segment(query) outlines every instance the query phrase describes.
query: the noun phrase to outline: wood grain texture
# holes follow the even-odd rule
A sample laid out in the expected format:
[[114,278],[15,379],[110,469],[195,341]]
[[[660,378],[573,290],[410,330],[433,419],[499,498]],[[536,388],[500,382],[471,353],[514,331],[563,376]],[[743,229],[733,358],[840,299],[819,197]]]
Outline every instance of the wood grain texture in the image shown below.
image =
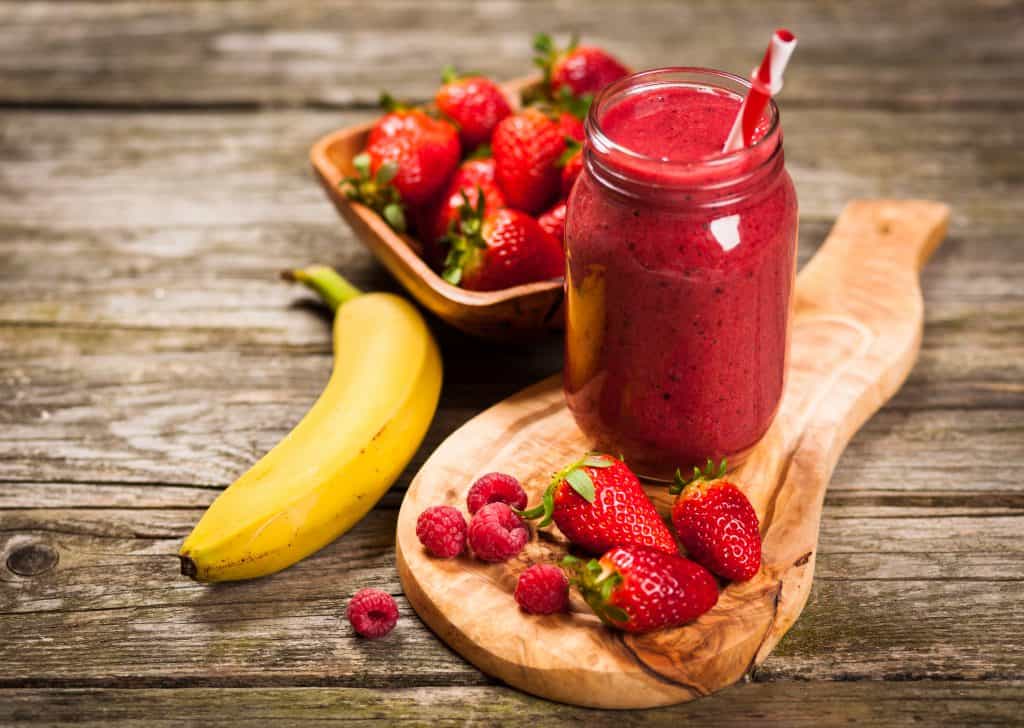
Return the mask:
[[[406,596],[426,623],[456,650],[487,673],[529,692],[562,702],[601,708],[650,707],[688,701],[726,687],[764,660],[801,613],[811,589],[823,502],[830,476],[847,443],[868,418],[896,392],[913,367],[920,345],[924,313],[918,274],[946,234],[950,210],[944,205],[925,201],[854,201],[843,211],[825,243],[798,276],[786,390],[775,421],[760,444],[730,477],[745,490],[760,517],[763,543],[762,571],[749,582],[729,584],[713,609],[688,626],[640,635],[622,634],[606,628],[577,604],[569,614],[539,618],[523,614],[510,597],[519,573],[531,563],[558,562],[568,546],[554,526],[535,536],[522,554],[505,564],[485,564],[466,557],[450,561],[429,558],[416,537],[416,519],[425,508],[440,503],[463,506],[465,485],[487,471],[515,474],[536,503],[553,472],[591,448],[565,407],[560,376],[545,380],[484,412],[448,438],[425,463],[408,489],[399,518],[396,549],[399,573]],[[664,487],[651,486],[648,491],[664,511],[672,505]]]
[[187,689],[167,690],[79,689],[9,690],[0,706],[0,718],[6,725],[66,725],[69,721],[82,726],[200,724],[205,726],[236,725],[247,721],[327,726],[343,723],[356,726],[378,726],[382,723],[418,726],[534,726],[580,725],[633,727],[655,725],[740,725],[756,719],[760,724],[804,728],[856,725],[870,727],[933,725],[1011,726],[1019,724],[1019,708],[1024,696],[1024,683],[1008,681],[955,685],[934,680],[908,683],[785,683],[740,685],[698,702],[658,710],[610,714],[600,711],[539,701],[520,693],[494,686],[401,688],[384,691],[357,688]]
[[564,40],[572,31],[610,49],[638,68],[666,65],[702,65],[747,74],[776,24],[789,24],[801,37],[798,61],[787,72],[786,101],[791,105],[894,109],[948,107],[1016,108],[1022,103],[1019,5],[1012,0],[965,3],[952,0],[917,0],[895,4],[879,0],[838,5],[802,0],[744,0],[725,3],[623,2],[608,0],[557,3],[517,1],[475,3],[447,0],[426,6],[415,0],[294,4],[286,0],[154,4],[143,2],[23,2],[7,0],[0,6],[0,68],[5,78],[0,100],[11,104],[185,107],[215,105],[231,108],[374,105],[382,87],[401,97],[428,98],[437,82],[440,68],[448,62],[507,79],[530,70],[530,38],[538,31],[556,32]]

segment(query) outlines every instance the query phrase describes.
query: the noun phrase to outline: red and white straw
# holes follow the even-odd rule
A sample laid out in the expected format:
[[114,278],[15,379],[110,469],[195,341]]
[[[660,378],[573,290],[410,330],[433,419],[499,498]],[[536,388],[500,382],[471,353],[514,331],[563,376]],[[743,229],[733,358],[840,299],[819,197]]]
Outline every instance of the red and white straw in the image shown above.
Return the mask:
[[734,151],[752,144],[755,131],[769,99],[781,91],[783,83],[783,72],[797,44],[797,39],[793,33],[785,29],[779,29],[774,32],[761,64],[752,71],[751,81],[752,86],[744,100],[723,149],[726,152]]

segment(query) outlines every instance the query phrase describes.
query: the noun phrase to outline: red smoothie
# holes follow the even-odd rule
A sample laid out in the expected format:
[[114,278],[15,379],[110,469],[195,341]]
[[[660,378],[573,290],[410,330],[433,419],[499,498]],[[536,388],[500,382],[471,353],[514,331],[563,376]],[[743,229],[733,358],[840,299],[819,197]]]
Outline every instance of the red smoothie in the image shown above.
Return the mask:
[[584,171],[570,195],[567,220],[567,321],[565,386],[569,405],[581,428],[601,448],[622,454],[640,473],[659,478],[711,459],[737,465],[766,432],[777,410],[783,388],[796,251],[797,199],[784,165],[777,107],[770,105],[761,124],[758,141],[749,149],[723,154],[721,150],[740,105],[745,82],[728,74],[698,69],[668,69],[637,74],[610,87],[596,100],[589,119]]

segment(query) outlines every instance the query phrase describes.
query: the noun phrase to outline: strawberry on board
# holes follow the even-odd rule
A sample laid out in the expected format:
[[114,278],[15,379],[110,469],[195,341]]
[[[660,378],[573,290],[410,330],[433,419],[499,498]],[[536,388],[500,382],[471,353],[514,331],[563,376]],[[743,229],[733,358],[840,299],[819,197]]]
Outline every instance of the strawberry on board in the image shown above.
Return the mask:
[[464,149],[471,150],[489,141],[494,129],[500,121],[511,113],[511,108],[507,99],[498,85],[488,78],[478,75],[459,76],[451,66],[447,66],[442,73],[442,85],[435,97],[435,102],[439,111],[458,125],[460,138]]
[[718,588],[715,579],[705,568],[681,556],[639,546],[622,546],[610,550],[600,558],[586,562],[571,556],[563,560],[563,566],[570,574],[570,580],[577,587],[588,604],[602,621],[609,625],[628,632],[640,633],[679,626],[695,619],[717,604]]
[[482,193],[486,211],[498,211],[506,206],[505,198],[495,181],[495,166],[493,158],[468,159],[458,167],[443,190],[438,200],[426,208],[425,214],[418,224],[418,233],[424,248],[424,258],[433,266],[439,266],[443,260],[443,246],[439,241],[447,235],[455,232],[460,219],[460,209],[468,202],[471,207],[476,208]]
[[491,211],[487,208],[486,195],[478,195],[475,206],[469,203],[468,195],[460,211],[458,225],[445,240],[449,248],[442,277],[449,282],[470,290],[484,291],[497,290],[527,283],[564,276],[564,256],[561,243],[540,227],[536,220],[522,212],[508,208]]
[[578,45],[578,39],[573,38],[565,51],[558,48],[547,34],[538,34],[534,40],[534,50],[538,53],[534,62],[544,70],[545,80],[552,96],[557,96],[563,87],[576,96],[595,94],[609,84],[629,74],[629,70],[613,56],[599,47]]
[[706,567],[719,576],[729,580],[742,581],[748,580],[757,574],[761,563],[761,540],[757,515],[750,502],[739,488],[723,479],[727,463],[723,461],[718,468],[709,460],[705,468],[695,468],[692,476],[686,479],[677,471],[671,493],[679,493],[672,510],[672,520],[680,539],[690,558]]
[[538,108],[529,108],[505,118],[495,129],[492,139],[492,145],[497,181],[504,194],[509,206],[536,215],[553,201],[558,192],[560,181],[560,170],[556,165],[566,148],[565,139],[559,124]]
[[406,205],[417,206],[428,202],[447,180],[459,162],[461,150],[456,128],[448,121],[433,118],[420,109],[399,106],[385,96],[383,101],[389,108],[389,112],[376,122],[370,131],[365,152],[369,160],[369,174],[348,181],[350,197],[362,201],[373,198],[364,192],[361,185],[376,175],[383,164],[395,165],[395,173],[390,181]]
[[673,554],[679,551],[670,531],[663,521],[635,475],[623,461],[607,454],[589,454],[556,473],[543,495],[541,504],[522,513],[525,519],[541,518],[538,527],[544,527],[553,520],[559,529],[573,544],[592,554],[600,554],[616,546],[642,546]]
[[565,200],[562,200],[542,214],[537,219],[538,224],[558,240],[564,242],[566,216],[567,208]]

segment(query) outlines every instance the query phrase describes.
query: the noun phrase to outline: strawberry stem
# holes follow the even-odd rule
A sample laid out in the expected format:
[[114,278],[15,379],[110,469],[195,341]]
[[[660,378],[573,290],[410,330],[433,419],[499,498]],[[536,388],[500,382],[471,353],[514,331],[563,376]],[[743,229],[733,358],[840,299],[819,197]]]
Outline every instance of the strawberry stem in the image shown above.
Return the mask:
[[562,482],[566,482],[577,494],[589,503],[593,503],[596,498],[596,490],[593,480],[584,468],[596,468],[600,469],[610,467],[615,464],[615,459],[609,455],[591,452],[555,473],[552,478],[542,497],[542,502],[533,508],[520,512],[521,517],[530,520],[544,516],[537,526],[543,527],[549,524],[553,518],[554,508],[554,494]]
[[614,591],[623,581],[623,577],[616,570],[608,568],[595,558],[585,562],[570,555],[563,559],[562,566],[568,573],[570,581],[580,592],[586,602],[602,621],[613,626],[620,626],[629,620],[629,615],[620,608],[610,603]]
[[717,467],[714,462],[709,458],[703,468],[695,466],[691,476],[684,477],[679,469],[676,470],[672,484],[669,489],[670,494],[679,494],[689,486],[700,481],[710,482],[723,478],[727,471],[727,459],[723,459]]

